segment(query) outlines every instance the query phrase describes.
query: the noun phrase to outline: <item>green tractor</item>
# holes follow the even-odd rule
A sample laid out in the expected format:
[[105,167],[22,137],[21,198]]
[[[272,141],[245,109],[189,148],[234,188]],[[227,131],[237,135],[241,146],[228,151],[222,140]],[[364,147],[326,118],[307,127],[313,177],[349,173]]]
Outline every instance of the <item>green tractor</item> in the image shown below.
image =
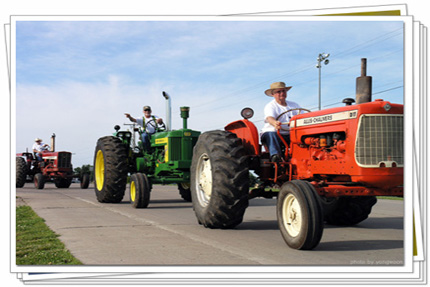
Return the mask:
[[190,169],[192,158],[193,148],[200,134],[201,133],[187,128],[187,120],[189,116],[189,107],[181,107],[180,112],[183,123],[183,128],[178,130],[170,130],[170,98],[168,94],[163,92],[167,104],[166,106],[167,126],[157,127],[157,132],[151,135],[150,141],[151,147],[149,151],[144,150],[140,135],[146,131],[132,124],[132,131],[120,131],[120,126],[115,126],[115,133],[111,136],[100,137],[97,142],[94,158],[95,193],[98,201],[104,203],[120,203],[124,196],[129,174],[130,176],[130,202],[134,208],[146,208],[150,200],[150,194],[153,184],[177,184],[181,197],[187,201],[191,201],[190,184]]

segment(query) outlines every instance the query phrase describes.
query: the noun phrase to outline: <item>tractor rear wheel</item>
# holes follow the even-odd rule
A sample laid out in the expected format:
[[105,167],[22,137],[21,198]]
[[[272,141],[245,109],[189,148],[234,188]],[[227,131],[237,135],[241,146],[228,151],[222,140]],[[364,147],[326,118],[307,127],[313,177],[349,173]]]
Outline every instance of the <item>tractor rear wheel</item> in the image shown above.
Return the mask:
[[134,208],[147,208],[150,200],[150,191],[151,191],[149,182],[147,177],[146,174],[140,173],[135,173],[131,175],[130,180],[130,201],[131,203]]
[[28,169],[27,171],[27,166],[25,161],[24,158],[20,157],[16,157],[16,188],[21,188],[25,185]]
[[36,173],[34,176],[33,180],[34,182],[35,188],[39,189],[43,189],[45,184],[45,180],[43,174],[41,173]]
[[81,178],[80,181],[80,185],[81,189],[87,189],[89,185],[90,181],[90,175],[86,173],[84,173]]
[[94,168],[95,190],[96,196],[98,201],[104,203],[118,203],[122,201],[126,189],[127,173],[127,161],[126,148],[120,139],[112,136],[107,136],[99,139],[96,146],[94,158]]
[[322,207],[315,190],[311,184],[305,181],[297,180],[293,180],[283,184],[278,196],[277,207],[277,212],[278,224],[282,235],[285,241],[291,248],[303,250],[310,250],[316,247],[319,243],[322,237],[324,225],[324,216]]
[[194,210],[199,223],[209,228],[233,228],[242,222],[245,211],[248,206],[249,180],[249,175],[248,160],[241,141],[235,134],[224,131],[212,131],[201,134],[194,148],[191,170],[191,193]]
[[188,183],[178,183],[178,189],[182,199],[184,199],[186,201],[191,202],[192,200],[191,195],[190,184]]
[[342,197],[338,199],[337,208],[332,212],[326,216],[327,223],[332,225],[349,226],[357,224],[367,219],[371,212],[372,208],[377,202],[376,196],[364,196],[362,197]]

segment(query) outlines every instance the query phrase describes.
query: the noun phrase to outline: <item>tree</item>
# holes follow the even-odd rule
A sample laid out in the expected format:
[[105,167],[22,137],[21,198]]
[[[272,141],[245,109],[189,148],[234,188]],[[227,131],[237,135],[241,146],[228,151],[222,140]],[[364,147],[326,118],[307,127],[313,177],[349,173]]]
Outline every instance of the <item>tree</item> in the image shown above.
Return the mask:
[[86,173],[90,175],[90,182],[94,181],[93,180],[93,174],[92,172],[93,168],[94,167],[88,164],[86,165],[82,165],[82,167],[78,167],[74,168],[74,172],[75,174],[79,174],[80,177],[84,174]]

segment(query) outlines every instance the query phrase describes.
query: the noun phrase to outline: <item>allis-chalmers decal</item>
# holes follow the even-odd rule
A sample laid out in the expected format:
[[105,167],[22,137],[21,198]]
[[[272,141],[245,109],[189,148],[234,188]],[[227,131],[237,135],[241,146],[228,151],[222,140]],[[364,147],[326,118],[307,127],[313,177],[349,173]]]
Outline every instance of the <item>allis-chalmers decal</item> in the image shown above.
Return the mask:
[[350,110],[352,111],[348,111],[331,114],[320,116],[296,120],[295,126],[297,127],[325,123],[343,120],[353,119],[357,117],[358,112],[357,111],[359,110]]

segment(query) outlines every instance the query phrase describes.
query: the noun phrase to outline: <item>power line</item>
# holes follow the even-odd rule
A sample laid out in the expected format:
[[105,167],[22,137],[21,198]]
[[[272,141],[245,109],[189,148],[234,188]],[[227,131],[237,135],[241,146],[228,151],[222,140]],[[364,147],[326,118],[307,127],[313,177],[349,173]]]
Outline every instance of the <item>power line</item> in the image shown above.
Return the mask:
[[[360,65],[359,63],[356,65],[354,65],[341,70],[339,70],[335,72],[325,74],[325,78],[341,73],[348,70],[355,69]],[[389,52],[380,56],[376,56],[368,59],[369,61],[376,60],[387,57],[388,56],[398,52],[403,51],[403,49],[397,49],[399,50],[391,51]],[[333,60],[331,61],[334,62],[337,60],[337,59]]]
[[[383,87],[395,84],[400,82],[404,82],[401,80],[400,81],[396,81],[387,83],[382,85],[378,85],[378,86],[374,88],[379,89]],[[351,97],[355,97],[355,93],[353,94],[351,94],[347,96],[343,96],[346,98]],[[330,101],[338,98],[339,97],[333,98],[334,97],[326,99],[326,101]],[[374,92],[373,94],[375,94]]]
[[392,88],[382,91],[371,94],[374,95],[382,93],[393,90],[398,89],[403,87],[403,85],[399,86]]
[[[397,32],[404,29],[402,28],[404,27],[397,29],[392,31],[388,33],[385,33],[376,37],[359,44],[341,52],[337,54],[332,54],[335,55],[337,59],[340,55],[349,54],[353,53],[354,50],[358,48],[360,49],[367,46],[370,46],[376,43],[384,41],[399,35],[403,35],[403,33],[399,33],[395,34]],[[374,41],[376,42],[374,43],[370,43]],[[389,35],[392,34],[394,35]]]
[[[359,44],[349,48],[335,55],[336,55],[335,61],[339,58],[339,54],[344,56],[352,53],[367,46],[370,46],[397,36],[403,33],[396,33],[404,28],[400,28],[383,34]],[[224,96],[218,98],[211,101],[206,102],[199,105],[193,106],[193,109],[220,102],[220,100],[230,97],[234,95],[235,96],[248,92],[267,84],[270,80],[266,80],[256,84],[228,94]],[[314,64],[310,65],[307,65],[292,72],[287,73],[278,75],[276,78],[280,78],[295,75],[311,69],[314,67]],[[356,66],[352,66],[342,70],[325,75],[327,76],[332,76],[357,67]],[[389,55],[403,50],[401,49],[389,52],[381,56],[378,56],[377,59],[383,58]],[[294,86],[299,86],[303,84],[308,83],[315,81],[316,80],[307,80],[295,84]],[[216,110],[226,107],[222,105],[217,107],[212,107],[211,110]],[[233,103],[229,102],[229,106],[243,102],[243,99]],[[247,99],[247,101],[251,101],[260,97],[258,96]],[[197,111],[196,114],[200,114],[205,112],[205,108],[201,111]],[[375,59],[375,57],[371,59]]]
[[[372,96],[378,94],[379,94],[393,90],[398,89],[403,87],[403,85],[395,87],[392,88],[377,92],[373,93],[372,92]],[[333,103],[325,105],[324,107],[327,107],[342,103],[343,102],[335,102],[337,103]],[[311,110],[316,108],[316,107],[314,108],[308,108]]]
[[[211,104],[215,102],[219,102],[220,99],[229,98],[227,97],[236,96],[242,94],[251,90],[253,90],[263,85],[267,85],[267,82],[271,81],[275,81],[273,79],[271,80],[266,80],[258,83],[252,86],[247,87],[227,94],[227,95],[220,97],[214,100],[203,103],[199,105],[193,106],[193,109]],[[278,78],[290,76],[303,72],[312,68],[314,66],[310,67],[309,65],[309,67],[305,67],[289,73],[279,75],[275,78]]]

